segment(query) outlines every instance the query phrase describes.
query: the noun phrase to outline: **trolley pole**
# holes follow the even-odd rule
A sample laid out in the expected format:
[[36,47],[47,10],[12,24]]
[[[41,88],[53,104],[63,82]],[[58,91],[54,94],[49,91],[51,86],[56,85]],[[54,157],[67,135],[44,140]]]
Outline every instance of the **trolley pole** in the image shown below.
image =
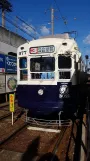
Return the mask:
[[54,33],[54,10],[55,9],[51,8],[51,30],[52,36]]

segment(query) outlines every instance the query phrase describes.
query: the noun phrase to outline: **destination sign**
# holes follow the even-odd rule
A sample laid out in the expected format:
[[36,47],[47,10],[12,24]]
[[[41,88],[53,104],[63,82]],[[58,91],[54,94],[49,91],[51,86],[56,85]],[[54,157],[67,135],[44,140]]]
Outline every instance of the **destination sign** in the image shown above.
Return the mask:
[[30,50],[30,54],[36,54],[49,53],[53,53],[55,51],[55,47],[52,45],[48,46],[44,46],[36,47],[31,47]]

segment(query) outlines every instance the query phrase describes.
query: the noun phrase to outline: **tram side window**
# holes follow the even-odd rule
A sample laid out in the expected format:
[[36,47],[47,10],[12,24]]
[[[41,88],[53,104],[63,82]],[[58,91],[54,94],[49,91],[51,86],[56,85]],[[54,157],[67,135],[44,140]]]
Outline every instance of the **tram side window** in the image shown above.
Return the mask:
[[61,69],[66,69],[71,68],[71,57],[69,56],[65,57],[67,56],[63,56],[61,55],[59,56],[58,57],[58,68]]
[[27,80],[28,76],[27,78],[28,71],[27,73],[27,60],[24,56],[22,59],[21,57],[19,61],[20,75],[20,80]]
[[27,60],[24,56],[23,58],[20,58],[19,63],[19,67],[22,68],[27,68]]

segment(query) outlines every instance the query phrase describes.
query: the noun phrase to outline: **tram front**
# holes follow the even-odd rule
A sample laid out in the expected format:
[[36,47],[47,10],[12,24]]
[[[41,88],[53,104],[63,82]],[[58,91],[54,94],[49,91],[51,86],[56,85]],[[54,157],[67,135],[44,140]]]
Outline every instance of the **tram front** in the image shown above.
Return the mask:
[[[61,56],[59,51],[57,50],[58,46],[55,39],[52,45],[50,40],[46,41],[47,40],[39,40],[39,42],[39,43],[36,43],[37,39],[33,45],[33,43],[25,45],[22,50],[22,45],[18,50],[18,60],[17,58],[18,66],[18,75],[17,73],[18,79],[18,89],[17,87],[18,95],[18,102],[19,106],[28,109],[31,117],[36,117],[43,118],[49,116],[53,116],[53,120],[56,115],[57,117],[59,112],[64,110],[65,99],[67,103],[67,98],[69,101],[69,96],[68,85],[70,86],[71,77],[71,73],[72,63],[71,64],[72,59],[70,56],[66,57],[65,56]],[[63,65],[65,65],[64,70],[64,72],[62,68]],[[47,44],[49,45],[44,45]]]

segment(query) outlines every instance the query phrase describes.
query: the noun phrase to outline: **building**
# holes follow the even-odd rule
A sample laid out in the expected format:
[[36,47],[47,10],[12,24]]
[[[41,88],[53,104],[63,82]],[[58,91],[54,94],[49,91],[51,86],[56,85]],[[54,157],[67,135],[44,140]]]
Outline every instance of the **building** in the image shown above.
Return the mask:
[[16,53],[17,53],[17,47],[18,47],[22,44],[26,43],[28,41],[26,39],[22,37],[17,34],[15,34],[15,33],[8,30],[7,29],[0,26],[0,53],[4,54],[8,54],[9,52]]
[[[9,94],[13,92],[15,92],[16,88],[15,88],[17,84],[16,85],[17,80],[17,76],[16,74],[17,70],[16,57],[15,57],[17,55],[17,48],[22,44],[26,43],[27,41],[26,39],[6,29],[7,28],[0,27],[0,103],[2,103],[9,100]],[[13,55],[11,56],[10,56],[8,55]],[[12,56],[13,56],[14,56],[13,58]]]

